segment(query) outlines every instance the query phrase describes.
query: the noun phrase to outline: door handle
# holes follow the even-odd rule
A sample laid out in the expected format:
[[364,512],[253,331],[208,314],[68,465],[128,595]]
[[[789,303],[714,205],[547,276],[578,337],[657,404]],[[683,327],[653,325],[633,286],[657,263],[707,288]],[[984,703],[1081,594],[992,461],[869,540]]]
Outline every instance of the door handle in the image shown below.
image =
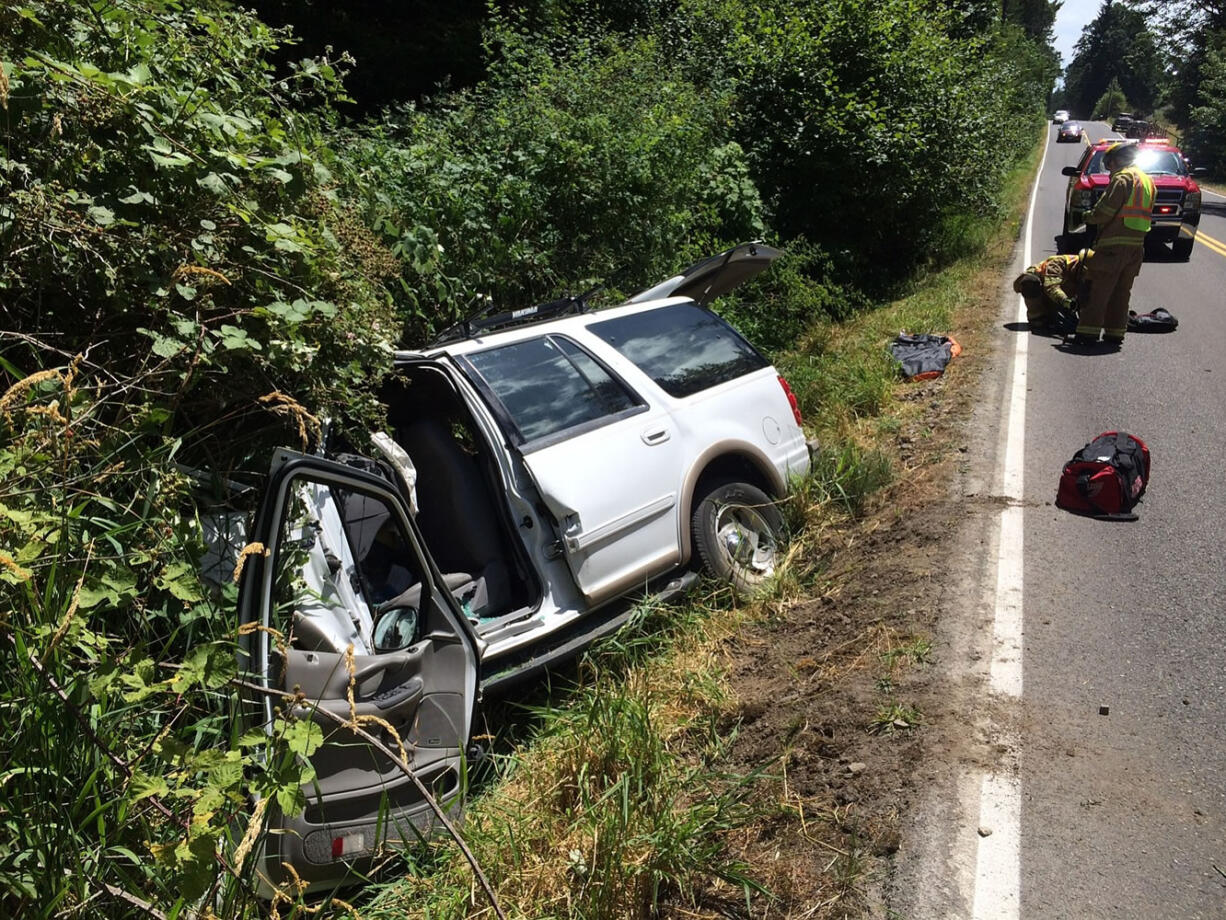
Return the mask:
[[670,439],[671,433],[667,427],[657,427],[643,430],[640,436],[642,441],[648,446],[652,446],[666,442]]

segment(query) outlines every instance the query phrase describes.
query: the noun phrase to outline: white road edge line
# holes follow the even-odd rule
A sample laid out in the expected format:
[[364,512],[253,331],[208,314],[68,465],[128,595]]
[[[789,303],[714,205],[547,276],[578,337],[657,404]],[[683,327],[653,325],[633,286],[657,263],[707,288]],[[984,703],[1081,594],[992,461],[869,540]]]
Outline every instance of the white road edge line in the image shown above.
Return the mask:
[[[993,693],[1020,700],[1023,688],[1023,524],[1025,421],[1029,332],[1015,333],[1005,446],[1000,469],[1000,494],[1006,502],[999,518],[993,647],[988,684]],[[973,920],[1017,920],[1020,916],[1020,864],[1021,786],[1018,768],[1019,738],[1002,738],[1009,753],[996,772],[982,779],[979,812],[979,836],[972,913]],[[1045,146],[1032,192],[1026,226],[1023,254],[1024,266],[1032,263],[1033,222],[1040,182],[1049,146]],[[1018,296],[1016,318],[1019,325],[1026,322],[1025,302]]]

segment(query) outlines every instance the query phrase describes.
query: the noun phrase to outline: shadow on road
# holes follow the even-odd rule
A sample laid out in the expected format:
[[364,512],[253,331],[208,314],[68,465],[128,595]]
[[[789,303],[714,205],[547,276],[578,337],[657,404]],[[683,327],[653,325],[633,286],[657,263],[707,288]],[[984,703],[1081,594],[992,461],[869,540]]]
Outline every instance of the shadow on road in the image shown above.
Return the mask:
[[[1145,247],[1145,254],[1144,261],[1148,263],[1185,263],[1187,259],[1174,254],[1169,244],[1161,243],[1147,243]],[[1055,235],[1054,241],[1057,254],[1069,254],[1076,253],[1087,246],[1087,237],[1083,234]],[[1205,212],[1210,213],[1219,213],[1226,217],[1226,204],[1218,206],[1220,211],[1210,211],[1206,205]]]
[[1053,343],[1052,348],[1058,351],[1069,355],[1098,357],[1116,354],[1121,351],[1121,345],[1109,345],[1101,342],[1091,345],[1078,345],[1070,339]]
[[1027,322],[1014,321],[1003,324],[1003,328],[1014,333],[1032,334],[1042,338],[1062,340],[1066,334],[1058,330],[1045,327],[1037,327]]

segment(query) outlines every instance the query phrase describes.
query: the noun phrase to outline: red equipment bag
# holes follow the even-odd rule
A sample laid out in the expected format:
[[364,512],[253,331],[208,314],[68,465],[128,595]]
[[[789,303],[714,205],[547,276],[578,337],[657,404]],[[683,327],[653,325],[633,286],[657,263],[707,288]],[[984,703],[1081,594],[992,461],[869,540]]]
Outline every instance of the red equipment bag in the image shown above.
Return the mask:
[[1076,513],[1103,519],[1120,520],[1137,520],[1137,515],[1132,510],[1145,491],[1150,475],[1150,456],[1148,448],[1141,439],[1123,432],[1108,431],[1101,434],[1074,454],[1062,470],[1056,501],[1058,507]]

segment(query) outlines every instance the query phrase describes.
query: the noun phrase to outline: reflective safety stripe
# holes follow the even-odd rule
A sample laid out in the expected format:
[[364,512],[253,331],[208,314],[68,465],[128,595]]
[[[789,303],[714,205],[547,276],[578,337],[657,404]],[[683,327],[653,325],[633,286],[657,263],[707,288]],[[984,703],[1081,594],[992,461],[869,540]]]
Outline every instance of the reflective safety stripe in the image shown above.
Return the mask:
[[1109,248],[1139,248],[1144,247],[1145,235],[1137,233],[1120,233],[1106,236],[1096,240],[1096,247],[1104,249]]
[[1132,179],[1130,196],[1118,212],[1126,228],[1139,232],[1147,232],[1150,228],[1152,220],[1152,209],[1155,192],[1153,183],[1147,174],[1135,167],[1128,167],[1124,172]]

